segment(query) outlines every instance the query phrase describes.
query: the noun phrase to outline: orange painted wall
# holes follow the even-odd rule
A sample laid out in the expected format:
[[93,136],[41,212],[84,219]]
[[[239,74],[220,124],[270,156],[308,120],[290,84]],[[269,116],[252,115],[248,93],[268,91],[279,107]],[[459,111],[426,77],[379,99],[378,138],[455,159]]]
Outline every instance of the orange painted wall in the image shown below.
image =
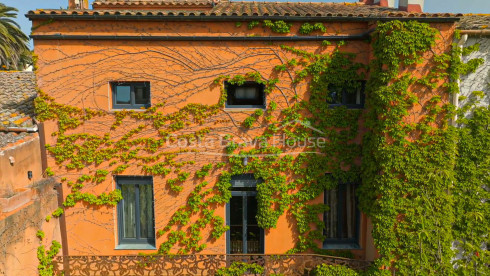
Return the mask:
[[[268,79],[277,77],[281,80],[266,100],[278,102],[278,110],[273,115],[278,116],[280,110],[295,102],[295,94],[300,99],[308,99],[307,84],[293,85],[291,76],[287,74],[276,74],[274,67],[295,56],[281,49],[279,45],[286,45],[313,52],[322,53],[333,52],[335,45],[323,47],[320,42],[237,42],[117,41],[75,41],[35,40],[35,52],[39,57],[37,76],[40,89],[55,98],[57,102],[84,108],[90,108],[107,112],[106,116],[94,118],[70,133],[80,132],[101,135],[108,133],[114,138],[122,136],[129,130],[140,124],[146,125],[138,137],[158,137],[158,132],[147,123],[127,118],[117,130],[111,130],[111,125],[114,121],[109,81],[151,81],[151,104],[166,102],[165,107],[160,110],[164,115],[174,112],[188,103],[215,104],[219,101],[220,85],[213,85],[213,80],[222,75],[232,75],[258,72]],[[245,24],[237,28],[234,22],[224,23],[182,22],[78,21],[59,21],[37,28],[33,34],[41,34],[144,35],[270,35],[270,31],[259,28],[248,30]],[[111,207],[96,207],[79,204],[66,212],[69,255],[106,255],[135,254],[142,250],[114,250],[117,243],[117,222],[116,209]],[[164,182],[173,175],[167,177],[155,176],[154,181],[156,230],[162,229],[176,210],[185,204],[187,196],[199,182],[192,179],[187,181],[182,192],[178,194],[171,193]],[[265,125],[246,131],[238,125],[254,111],[224,109],[201,125],[189,124],[185,130],[189,133],[209,126],[215,133],[230,134],[236,137],[253,137],[263,132]],[[297,234],[289,219],[291,214],[287,213],[279,219],[277,228],[266,231],[265,253],[275,254],[284,253],[293,247]],[[367,31],[369,27],[367,23],[330,22],[324,35],[357,34]],[[90,166],[78,171],[67,171],[56,163],[48,154],[48,165],[56,171],[57,178],[67,175],[74,177],[100,169],[114,169],[108,161],[96,166]],[[358,54],[356,61],[368,64],[372,55],[370,45],[362,41],[350,41],[342,50]],[[179,155],[178,160],[196,160],[196,164],[184,166],[183,171],[197,171],[203,164],[225,161],[225,157],[210,155]],[[97,193],[112,191],[115,187],[114,180],[110,177],[99,185],[88,185],[82,190]],[[225,253],[226,243],[224,235],[216,241],[210,240],[206,249],[201,253]],[[362,250],[355,250],[355,254],[362,258],[366,255],[366,240],[370,240],[366,220],[363,215],[361,241]],[[452,33],[451,24],[438,26],[446,40],[441,41],[440,51],[448,50]],[[48,144],[55,144],[57,139],[49,134],[57,130],[55,122],[47,122],[46,127],[46,140]],[[132,161],[123,175],[142,175],[141,166]],[[217,180],[217,173],[206,177],[211,187]],[[215,213],[225,217],[225,207],[218,207]],[[222,148],[209,148],[210,153],[223,153]],[[290,35],[297,33],[300,24],[295,24]],[[356,141],[360,142],[365,129],[361,129]],[[157,240],[157,246],[166,239],[162,237]],[[36,21],[32,25],[37,26],[42,22]],[[68,192],[69,188],[65,183],[64,190]],[[206,232],[204,241],[209,240]],[[428,67],[423,64],[420,69]]]
[[[35,236],[38,230],[44,231],[46,236],[43,243],[48,249],[52,240],[61,241],[59,224],[56,219],[46,223],[45,218],[58,206],[57,195],[53,188],[56,183],[54,179],[43,179],[40,146],[40,140],[37,133],[0,149],[0,275],[38,275],[37,265],[38,267],[37,249],[40,244],[39,239]],[[33,178],[29,180],[27,174],[28,170],[33,172]],[[15,161],[12,165],[8,157],[13,157]]]
[[[0,166],[1,170],[0,175],[0,189],[8,192],[18,189],[26,188],[42,178],[42,170],[40,144],[38,135],[36,132],[32,137],[28,136],[23,140],[19,141],[15,144],[8,145],[8,147],[0,149]],[[33,175],[32,179],[28,179],[28,171],[32,171]],[[9,162],[11,157],[13,158],[13,163]]]

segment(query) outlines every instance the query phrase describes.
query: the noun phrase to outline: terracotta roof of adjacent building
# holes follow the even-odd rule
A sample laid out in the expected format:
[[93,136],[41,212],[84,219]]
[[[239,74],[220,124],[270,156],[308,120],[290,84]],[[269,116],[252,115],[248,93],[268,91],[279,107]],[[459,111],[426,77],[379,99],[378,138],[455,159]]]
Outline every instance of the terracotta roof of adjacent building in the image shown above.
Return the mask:
[[462,30],[490,30],[490,14],[470,14],[462,17],[458,23],[458,28]]
[[[108,15],[127,16],[158,16],[219,17],[230,17],[234,16],[247,17],[287,17],[290,19],[295,17],[332,18],[359,18],[370,19],[411,18],[456,18],[462,16],[462,14],[439,13],[412,13],[401,11],[395,8],[383,7],[375,5],[367,5],[359,3],[291,2],[240,2],[216,1],[212,8],[203,11],[186,9],[180,10],[173,9],[169,6],[174,5],[182,6],[184,2],[192,5],[196,3],[208,3],[207,0],[169,1],[132,1],[110,0],[97,0],[93,5],[111,3],[115,5],[127,5],[124,9],[119,8],[109,9],[109,8],[89,10],[42,10],[30,11],[27,16],[34,17],[37,15],[64,15],[75,16],[73,15],[104,16]],[[164,8],[139,10],[130,7],[135,3],[141,3],[146,2],[151,4],[162,3],[169,5],[168,9]]]
[[1,148],[32,135],[24,132],[20,133],[6,132],[4,128],[18,127],[22,128],[27,127],[32,127],[34,124],[33,120],[34,114],[34,100],[37,95],[37,88],[35,72],[22,72],[0,71],[0,148]]

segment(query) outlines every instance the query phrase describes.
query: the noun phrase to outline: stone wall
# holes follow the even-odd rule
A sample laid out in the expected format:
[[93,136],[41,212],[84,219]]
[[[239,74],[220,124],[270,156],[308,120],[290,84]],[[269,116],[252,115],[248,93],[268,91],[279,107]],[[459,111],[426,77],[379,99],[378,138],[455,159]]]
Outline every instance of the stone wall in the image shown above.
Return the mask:
[[471,59],[478,58],[484,58],[484,64],[479,67],[475,72],[461,78],[460,95],[467,97],[467,99],[460,102],[460,106],[462,106],[470,100],[472,96],[472,91],[484,91],[485,97],[481,100],[480,105],[489,106],[490,104],[490,36],[470,36],[464,46],[467,47],[476,44],[480,44],[480,50],[469,55],[465,57],[463,57],[463,61],[466,62]]

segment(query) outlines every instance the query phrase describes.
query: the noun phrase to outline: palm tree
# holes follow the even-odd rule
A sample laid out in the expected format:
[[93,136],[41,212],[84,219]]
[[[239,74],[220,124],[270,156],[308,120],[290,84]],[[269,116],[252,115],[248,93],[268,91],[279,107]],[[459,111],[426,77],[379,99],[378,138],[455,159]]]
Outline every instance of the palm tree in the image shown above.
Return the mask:
[[28,45],[29,37],[21,31],[19,26],[13,19],[17,17],[18,9],[11,7],[9,7],[2,3],[0,3],[0,67],[7,69],[22,69],[26,62],[26,54],[29,53]]

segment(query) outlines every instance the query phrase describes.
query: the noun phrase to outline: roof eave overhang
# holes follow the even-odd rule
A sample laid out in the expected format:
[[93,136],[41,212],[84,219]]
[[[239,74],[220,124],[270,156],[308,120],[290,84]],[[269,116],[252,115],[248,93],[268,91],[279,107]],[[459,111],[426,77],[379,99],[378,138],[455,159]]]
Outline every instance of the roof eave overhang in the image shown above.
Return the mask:
[[480,30],[471,29],[465,30],[466,29],[461,29],[460,32],[461,34],[465,34],[473,36],[490,36],[490,29],[486,29]]
[[323,41],[327,40],[332,41],[355,40],[369,40],[369,34],[373,31],[368,31],[360,34],[348,35],[320,36],[141,36],[133,35],[135,36],[103,35],[65,35],[61,34],[41,35],[31,35],[30,37],[35,40],[76,40],[80,41],[93,40],[117,40],[140,41],[266,41],[270,42],[275,41]]

